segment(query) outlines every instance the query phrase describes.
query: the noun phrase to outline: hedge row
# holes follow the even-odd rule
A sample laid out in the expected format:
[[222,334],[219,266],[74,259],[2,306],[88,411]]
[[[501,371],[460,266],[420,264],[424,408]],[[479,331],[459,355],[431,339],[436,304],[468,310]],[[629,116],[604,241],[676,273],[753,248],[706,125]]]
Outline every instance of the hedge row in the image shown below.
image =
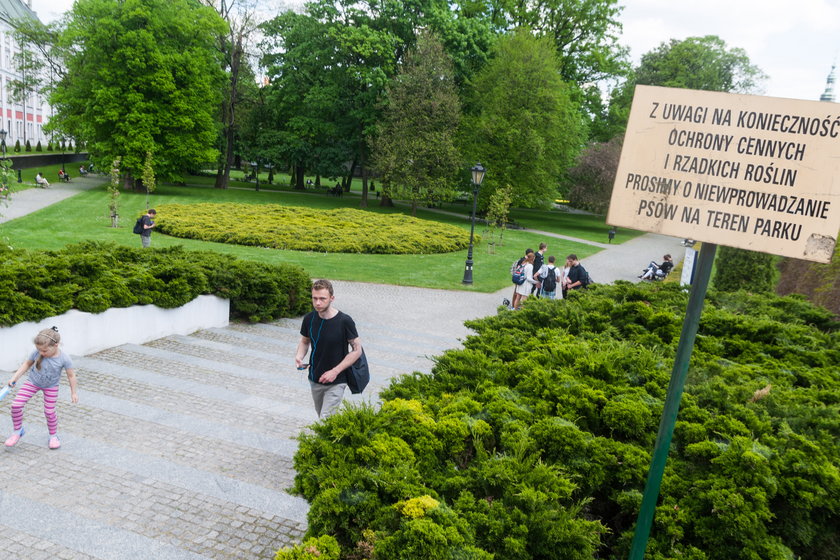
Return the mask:
[[339,253],[392,254],[427,254],[451,252],[467,248],[470,235],[462,228],[398,214],[388,215],[352,209],[319,210],[310,208],[264,204],[201,203],[188,205],[170,204],[158,206],[156,230],[172,236],[207,241],[282,249]]
[[241,260],[230,256],[209,252],[188,252],[179,247],[159,249],[138,249],[112,244],[85,242],[56,251],[29,251],[0,248],[0,300],[5,303],[0,309],[0,325],[7,326],[63,314],[70,309],[98,313],[112,307],[126,307],[137,304],[153,304],[163,308],[176,308],[203,294],[213,294],[230,300],[232,316],[258,321],[303,314],[309,307],[310,280],[301,267],[284,264],[270,265]]
[[[573,294],[565,301],[529,300],[523,309],[468,323],[478,334],[467,339],[464,349],[448,352],[438,359],[432,375],[415,374],[402,377],[381,394],[381,408],[353,407],[314,426],[312,433],[302,435],[296,458],[295,490],[310,502],[308,541],[295,549],[278,552],[277,559],[501,559],[505,560],[627,558],[686,306],[686,296],[678,286],[618,284]],[[745,293],[708,295],[693,356],[646,558],[705,560],[830,560],[840,551],[840,334],[829,313],[794,297],[757,296]]]

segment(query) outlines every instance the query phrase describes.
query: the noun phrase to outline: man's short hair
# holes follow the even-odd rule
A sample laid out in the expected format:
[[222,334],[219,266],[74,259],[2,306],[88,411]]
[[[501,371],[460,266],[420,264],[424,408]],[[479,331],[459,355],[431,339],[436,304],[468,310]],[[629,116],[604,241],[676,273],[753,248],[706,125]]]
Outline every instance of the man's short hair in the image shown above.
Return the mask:
[[670,254],[665,254],[663,258],[667,260],[672,258]]
[[567,258],[567,260],[572,260],[577,261],[578,259],[577,255],[575,254],[569,254]]
[[331,297],[334,295],[334,291],[332,283],[328,280],[324,279],[319,279],[314,281],[312,287],[312,291],[322,290],[327,289]]
[[156,215],[156,210],[154,209],[149,209],[147,212],[147,213],[152,215]]
[[547,244],[545,242],[541,242],[539,246],[539,250],[542,250],[547,248]]
[[526,256],[531,253],[534,253],[533,249],[529,248],[528,247],[525,251],[525,254]]
[[556,259],[555,260],[555,256],[552,255],[548,257],[548,262],[551,263],[555,263]]

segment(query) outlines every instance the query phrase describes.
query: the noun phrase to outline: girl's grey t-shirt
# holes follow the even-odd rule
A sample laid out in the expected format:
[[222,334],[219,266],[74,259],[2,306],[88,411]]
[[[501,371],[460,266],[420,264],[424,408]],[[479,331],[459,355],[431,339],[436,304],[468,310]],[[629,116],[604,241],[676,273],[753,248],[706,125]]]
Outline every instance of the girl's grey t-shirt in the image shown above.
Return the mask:
[[[29,381],[40,388],[50,388],[58,385],[60,378],[62,369],[73,369],[72,361],[69,355],[61,351],[58,356],[43,358],[40,370],[33,364],[29,371]],[[30,360],[37,362],[40,355],[37,349],[30,355]]]

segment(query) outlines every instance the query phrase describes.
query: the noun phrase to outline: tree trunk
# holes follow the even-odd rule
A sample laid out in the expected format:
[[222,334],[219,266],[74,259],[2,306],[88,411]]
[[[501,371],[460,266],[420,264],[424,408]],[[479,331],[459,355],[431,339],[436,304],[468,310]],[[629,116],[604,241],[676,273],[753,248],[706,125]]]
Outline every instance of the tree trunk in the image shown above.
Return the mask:
[[344,178],[342,186],[345,192],[349,192],[351,189],[352,182],[358,162],[355,157],[351,164],[348,175]]
[[319,188],[321,185],[321,178],[320,174],[316,174],[315,185],[316,188]]
[[299,165],[295,165],[295,177],[294,190],[305,190],[304,178],[304,174],[305,170],[303,166]]
[[241,32],[237,34],[233,44],[231,56],[229,98],[223,102],[223,108],[222,112],[223,122],[224,147],[221,166],[216,175],[215,188],[224,189],[228,187],[231,168],[233,164],[234,154],[235,119],[236,97],[241,60],[243,53]]
[[360,203],[360,208],[366,208],[368,205],[368,170],[366,166],[366,162],[365,157],[363,152],[361,158],[362,186],[362,193]]

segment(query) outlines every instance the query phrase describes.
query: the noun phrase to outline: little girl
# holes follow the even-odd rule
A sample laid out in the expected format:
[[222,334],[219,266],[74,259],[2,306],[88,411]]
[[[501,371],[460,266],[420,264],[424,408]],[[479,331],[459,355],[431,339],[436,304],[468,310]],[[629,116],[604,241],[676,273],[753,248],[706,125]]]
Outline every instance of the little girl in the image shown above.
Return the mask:
[[39,391],[43,391],[44,410],[50,435],[48,445],[50,449],[58,449],[61,444],[57,434],[57,419],[55,409],[58,396],[61,369],[65,370],[69,381],[72,402],[77,403],[78,399],[75,374],[70,356],[59,350],[60,335],[56,326],[39,332],[34,341],[36,349],[20,367],[8,382],[9,387],[14,385],[29,370],[29,378],[18,391],[11,405],[11,410],[14,432],[4,443],[8,448],[16,445],[25,432],[22,425],[24,405]]

